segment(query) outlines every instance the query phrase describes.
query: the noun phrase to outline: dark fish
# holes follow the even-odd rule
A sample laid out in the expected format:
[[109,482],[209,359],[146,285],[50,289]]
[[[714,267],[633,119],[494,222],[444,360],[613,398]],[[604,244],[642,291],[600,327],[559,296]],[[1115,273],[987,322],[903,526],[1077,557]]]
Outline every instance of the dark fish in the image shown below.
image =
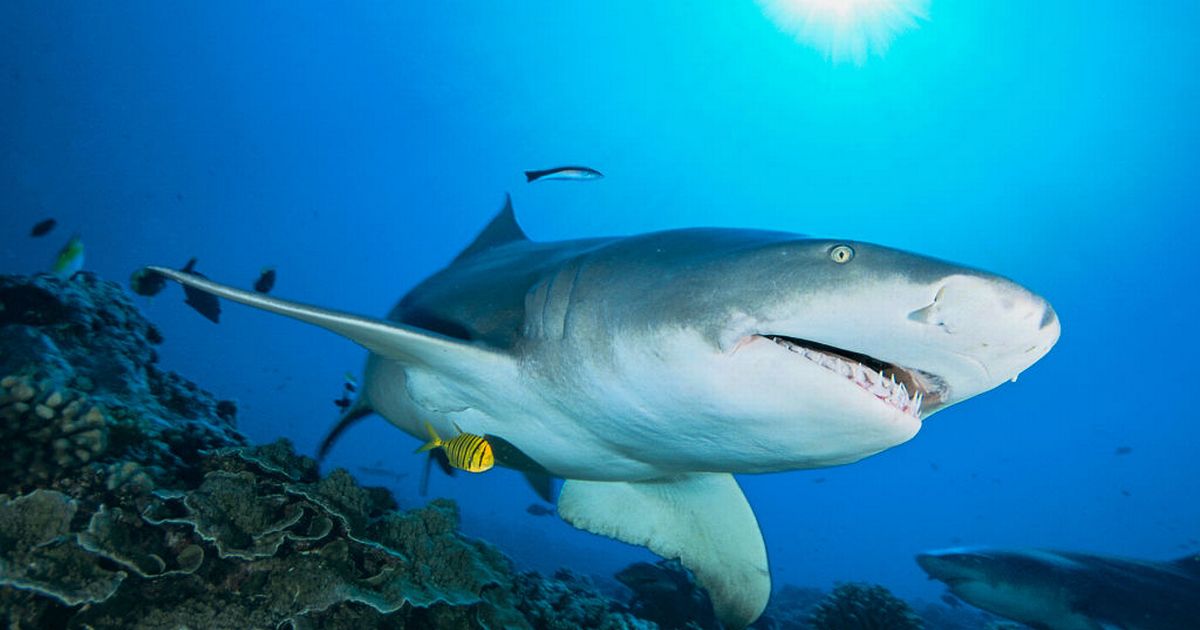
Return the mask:
[[130,281],[131,288],[136,294],[149,297],[154,296],[161,292],[166,287],[166,278],[160,274],[148,269],[144,268],[136,271],[132,274]]
[[1132,447],[1126,446],[1121,446],[1116,449],[1114,454],[1118,456],[1128,455],[1132,453],[1133,451]]
[[[190,306],[200,314],[214,323],[219,323],[219,316],[221,311],[218,299],[212,294],[184,285],[185,303]],[[181,271],[204,278],[204,275],[194,270],[197,262],[197,258],[191,258]]]
[[526,508],[526,512],[535,516],[548,516],[556,513],[554,509],[537,503],[532,503]]
[[32,228],[30,234],[31,237],[39,237],[44,236],[52,231],[57,226],[57,222],[54,218],[49,218],[35,224]]
[[547,169],[524,171],[527,178],[527,183],[543,180],[591,180],[603,178],[603,174],[596,170],[585,166],[562,166]]
[[276,272],[274,268],[267,267],[263,269],[254,284],[254,291],[265,294],[270,292],[274,287],[276,279]]
[[340,398],[334,400],[334,402],[343,412],[351,406],[353,402],[349,395],[357,392],[357,381],[352,373],[346,372],[344,376],[344,381],[342,393]]

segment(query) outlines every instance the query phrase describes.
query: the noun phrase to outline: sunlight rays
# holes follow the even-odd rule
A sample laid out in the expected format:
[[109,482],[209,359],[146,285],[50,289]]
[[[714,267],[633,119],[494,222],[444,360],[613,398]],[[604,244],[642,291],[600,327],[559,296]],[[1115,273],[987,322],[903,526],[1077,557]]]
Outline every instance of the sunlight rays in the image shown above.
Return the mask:
[[918,22],[928,18],[929,0],[757,0],[767,15],[771,17],[782,30],[795,36],[797,40],[821,51],[826,57],[838,62],[850,60],[859,65],[863,64],[869,55],[882,56],[896,36],[917,26]]

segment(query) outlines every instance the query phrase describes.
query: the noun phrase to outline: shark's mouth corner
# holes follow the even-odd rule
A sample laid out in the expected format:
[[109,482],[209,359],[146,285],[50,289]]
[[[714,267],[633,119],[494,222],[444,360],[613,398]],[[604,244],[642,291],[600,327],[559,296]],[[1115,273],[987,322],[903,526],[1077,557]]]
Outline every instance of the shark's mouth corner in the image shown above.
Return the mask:
[[867,355],[800,338],[771,334],[761,335],[786,349],[829,370],[853,383],[885,404],[918,419],[942,405],[947,389],[944,380],[937,376],[918,369],[901,366],[883,361]]

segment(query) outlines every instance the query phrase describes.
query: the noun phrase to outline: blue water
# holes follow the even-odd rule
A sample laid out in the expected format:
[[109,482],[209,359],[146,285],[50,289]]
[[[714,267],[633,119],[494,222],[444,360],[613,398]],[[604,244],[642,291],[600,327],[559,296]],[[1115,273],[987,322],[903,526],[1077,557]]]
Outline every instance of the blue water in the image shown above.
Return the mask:
[[[557,2],[355,3],[92,3],[11,0],[0,5],[0,273],[44,271],[71,232],[83,234],[90,270],[121,281],[143,263],[180,266],[191,256],[214,279],[247,286],[266,264],[279,268],[276,295],[376,316],[465,245],[512,191],[519,220],[534,239],[548,240],[702,225],[769,228],[871,241],[954,260],[1011,277],[1051,300],[1063,324],[1060,344],[1016,382],[937,414],[913,441],[853,466],[740,479],[763,526],[775,582],[829,587],[836,579],[878,581],[903,596],[934,599],[940,591],[911,560],[916,551],[960,544],[1055,547],[1165,559],[1200,550],[1200,431],[1196,409],[1197,221],[1200,155],[1200,4],[1190,1],[934,2],[927,21],[863,64],[832,61],[779,30],[751,0],[716,3]],[[310,454],[333,419],[343,371],[360,369],[365,351],[329,333],[231,304],[217,327],[183,306],[177,287],[140,304],[165,333],[161,362],[241,405],[241,427],[256,442],[286,436]],[[524,566],[606,574],[650,554],[523,511],[535,498],[515,473],[500,470],[480,476],[434,477],[432,492],[461,502],[465,531],[499,543]],[[375,418],[353,429],[335,449],[330,465],[388,467],[408,478],[361,478],[394,488],[403,506],[418,504],[416,441]],[[525,184],[520,171],[561,163],[593,165],[609,177],[599,182]],[[29,226],[47,215],[59,219],[58,230],[42,240],[27,238]]]

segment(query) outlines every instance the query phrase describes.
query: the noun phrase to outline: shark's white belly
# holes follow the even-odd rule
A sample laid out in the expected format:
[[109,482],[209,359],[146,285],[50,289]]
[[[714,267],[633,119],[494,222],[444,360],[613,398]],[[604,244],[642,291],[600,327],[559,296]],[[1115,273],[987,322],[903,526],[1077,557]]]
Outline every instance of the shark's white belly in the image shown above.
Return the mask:
[[[538,369],[536,361],[523,362],[517,370],[478,380],[468,391],[449,386],[441,377],[372,354],[368,362],[364,384],[371,407],[399,428],[423,441],[427,438],[424,422],[431,422],[441,435],[455,435],[455,425],[465,432],[501,436],[558,477],[603,481],[636,481],[692,472],[758,473],[841,464],[857,460],[912,438],[921,422],[899,413],[880,423],[875,402],[804,361],[790,361],[788,369],[780,369],[778,353],[784,352],[768,342],[749,346],[729,358],[686,365],[662,365],[633,346],[615,348],[612,361],[572,361],[559,356],[551,369]],[[794,414],[796,396],[809,398],[809,414]],[[677,344],[701,343],[683,334]]]
[[428,377],[389,359],[370,354],[364,377],[364,392],[372,408],[395,426],[423,442],[428,438],[423,422],[429,421],[441,435],[454,435],[458,428],[468,433],[497,435],[512,443],[556,476],[579,479],[632,481],[659,477],[664,473],[660,468],[617,451],[587,428],[593,426],[594,419],[584,412],[568,414],[560,407],[550,404],[534,390],[519,382],[496,383],[493,390],[476,392],[478,398],[471,405],[439,400],[427,390],[437,388],[428,384]]

